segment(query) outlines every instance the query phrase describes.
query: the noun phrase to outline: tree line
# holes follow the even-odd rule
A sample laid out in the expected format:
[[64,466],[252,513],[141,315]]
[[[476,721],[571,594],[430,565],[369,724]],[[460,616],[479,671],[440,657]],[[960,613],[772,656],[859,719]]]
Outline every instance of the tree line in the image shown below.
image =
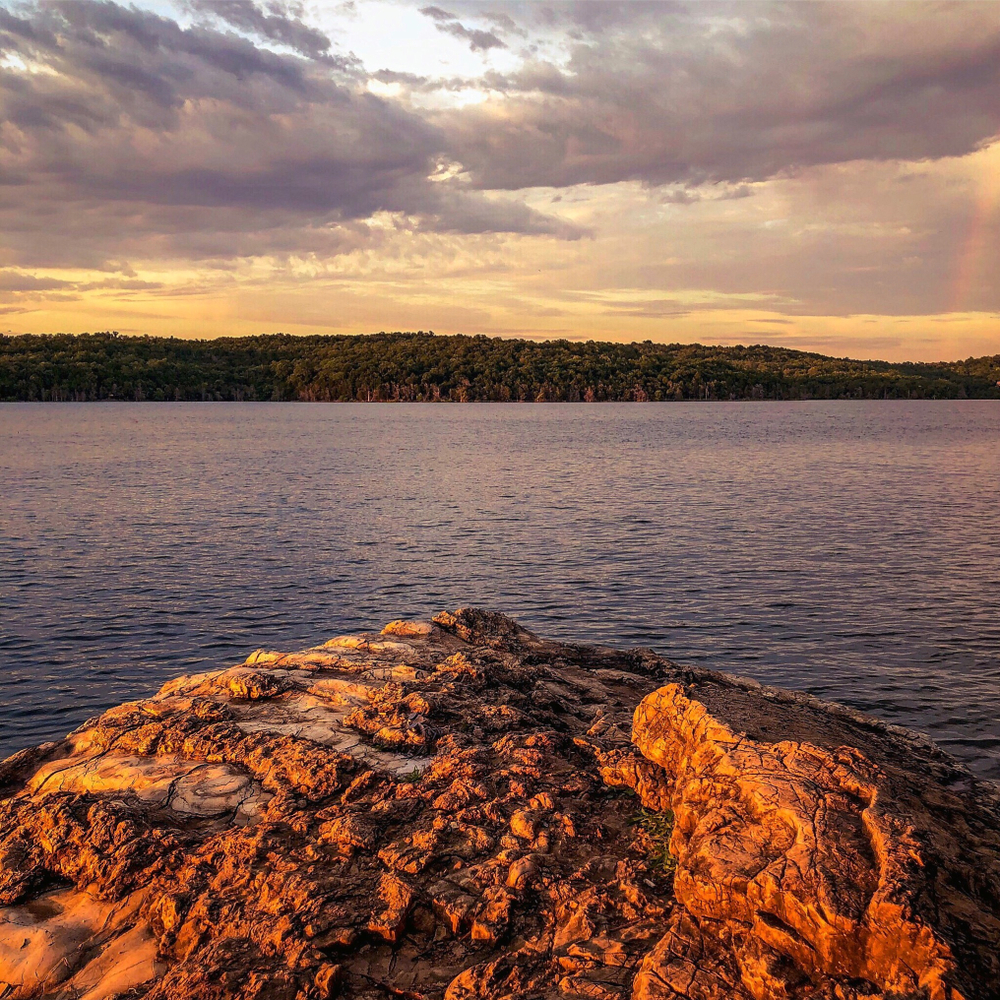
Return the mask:
[[460,335],[442,336],[422,332],[300,337],[282,334],[203,340],[124,336],[114,333],[0,336],[0,401],[176,400],[371,401],[595,401],[1000,398],[1000,355],[937,364],[860,361],[762,345],[723,347],[673,344],[552,341],[542,342]]

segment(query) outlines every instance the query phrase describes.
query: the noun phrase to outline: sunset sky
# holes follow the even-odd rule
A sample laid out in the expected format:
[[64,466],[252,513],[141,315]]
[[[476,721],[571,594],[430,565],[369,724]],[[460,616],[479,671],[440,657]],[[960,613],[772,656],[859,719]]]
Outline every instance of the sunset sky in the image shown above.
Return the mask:
[[349,333],[414,329],[540,338],[766,343],[858,357],[939,361],[1000,351],[1000,3],[550,3],[262,2],[27,3],[0,0],[0,333],[118,331],[195,337],[272,332]]

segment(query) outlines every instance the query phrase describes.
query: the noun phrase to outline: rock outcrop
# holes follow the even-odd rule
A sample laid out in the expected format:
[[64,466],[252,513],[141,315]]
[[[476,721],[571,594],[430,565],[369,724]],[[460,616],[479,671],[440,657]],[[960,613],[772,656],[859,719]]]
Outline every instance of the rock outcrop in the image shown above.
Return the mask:
[[22,752],[0,764],[0,1000],[101,1000],[126,996],[162,1000],[229,1000],[592,998],[599,1000],[989,1000],[1000,997],[1000,797],[931,743],[847,710],[724,675],[683,669],[643,649],[626,652],[543,641],[503,616],[467,609],[423,623],[392,622],[381,633],[342,637],[297,654],[257,651],[238,667],[170,681],[154,698],[113,708],[61,741]]

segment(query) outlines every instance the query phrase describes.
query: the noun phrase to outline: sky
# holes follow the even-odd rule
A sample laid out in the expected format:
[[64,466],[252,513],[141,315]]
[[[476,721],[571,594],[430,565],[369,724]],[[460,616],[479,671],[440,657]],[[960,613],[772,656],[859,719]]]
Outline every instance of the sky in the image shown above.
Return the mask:
[[0,1],[0,334],[117,330],[123,333],[199,337],[277,332],[311,334],[414,330],[548,339],[771,344],[842,356],[931,361],[1000,353],[1000,3],[816,2],[476,2],[161,0],[137,3]]

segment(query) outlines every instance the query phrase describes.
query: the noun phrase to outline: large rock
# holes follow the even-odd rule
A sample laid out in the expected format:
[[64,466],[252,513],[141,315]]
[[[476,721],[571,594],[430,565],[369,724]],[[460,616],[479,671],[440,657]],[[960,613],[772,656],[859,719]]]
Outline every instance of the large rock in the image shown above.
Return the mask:
[[[768,1000],[786,997],[918,997],[942,1000],[1000,995],[1000,833],[993,790],[983,787],[976,796],[970,776],[928,743],[833,706],[719,676],[663,687],[644,698],[636,713],[633,738],[641,752],[671,775],[670,805],[676,817],[670,848],[677,861],[676,906],[666,935],[644,961],[635,985],[636,1000],[732,996]],[[692,981],[692,959],[699,973]]]
[[644,650],[628,652],[544,642],[505,617],[466,609],[425,623],[392,622],[381,633],[342,637],[298,654],[257,651],[238,667],[172,681],[154,698],[112,709],[60,742],[21,752],[0,765],[0,999],[139,997],[153,1000],[247,998],[607,998],[967,1000],[999,998],[1000,815],[995,792],[925,741],[839,708],[714,674],[684,670]]

